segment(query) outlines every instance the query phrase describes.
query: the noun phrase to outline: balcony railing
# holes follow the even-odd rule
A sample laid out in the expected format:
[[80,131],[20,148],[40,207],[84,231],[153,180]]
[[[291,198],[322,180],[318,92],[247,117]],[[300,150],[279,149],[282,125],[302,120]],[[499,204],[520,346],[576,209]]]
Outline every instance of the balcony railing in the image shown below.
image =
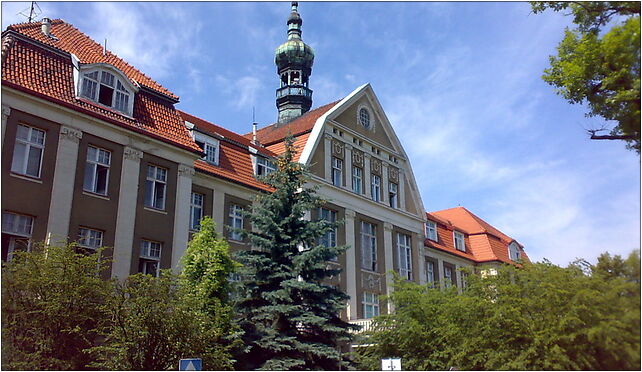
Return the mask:
[[277,89],[276,93],[276,97],[279,98],[290,95],[295,95],[302,96],[310,98],[312,95],[312,91],[306,87],[301,85],[302,86],[288,86]]
[[372,325],[372,319],[357,319],[353,320],[350,320],[349,323],[355,325],[360,326],[360,330],[352,331],[353,333],[358,334],[366,332],[370,330]]

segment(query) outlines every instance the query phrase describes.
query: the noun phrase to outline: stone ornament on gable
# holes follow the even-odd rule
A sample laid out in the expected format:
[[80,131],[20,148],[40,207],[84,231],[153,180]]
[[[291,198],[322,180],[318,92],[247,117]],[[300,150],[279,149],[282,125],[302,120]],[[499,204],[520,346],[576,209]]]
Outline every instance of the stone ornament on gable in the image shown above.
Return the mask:
[[67,140],[73,142],[77,144],[79,143],[81,138],[82,138],[82,131],[70,127],[64,126],[62,126],[61,129],[60,134],[60,138],[64,140]]
[[363,167],[364,163],[364,157],[363,152],[355,150],[352,153],[352,163],[356,166]]
[[373,158],[371,161],[371,170],[376,173],[380,174],[381,172],[382,166],[381,161],[378,160]]
[[340,142],[332,140],[332,152],[333,156],[343,157],[343,146]]
[[143,156],[143,152],[139,150],[129,147],[125,147],[124,152],[124,157],[129,160],[139,161]]
[[178,170],[179,176],[187,177],[191,178],[195,173],[195,171],[193,167],[182,164],[179,164]]
[[379,274],[362,272],[362,287],[366,288],[370,290],[376,290],[381,291],[381,278]]
[[399,173],[398,169],[393,167],[390,167],[388,168],[389,178],[392,182],[393,181],[397,182],[399,177]]

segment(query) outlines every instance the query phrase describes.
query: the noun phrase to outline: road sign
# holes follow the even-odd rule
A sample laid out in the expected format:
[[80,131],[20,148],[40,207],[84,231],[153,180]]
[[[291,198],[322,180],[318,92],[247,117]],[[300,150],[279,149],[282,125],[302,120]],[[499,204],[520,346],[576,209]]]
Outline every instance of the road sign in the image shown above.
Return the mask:
[[400,371],[401,369],[401,358],[387,358],[381,360],[382,370],[383,371]]
[[193,358],[189,359],[181,359],[179,362],[179,371],[201,371],[202,369],[202,360],[199,358]]

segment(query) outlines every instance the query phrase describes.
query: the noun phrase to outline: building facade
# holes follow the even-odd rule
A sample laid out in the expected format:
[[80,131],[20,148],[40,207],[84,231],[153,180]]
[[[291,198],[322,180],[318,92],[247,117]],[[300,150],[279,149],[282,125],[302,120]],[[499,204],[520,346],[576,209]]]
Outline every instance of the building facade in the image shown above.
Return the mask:
[[277,48],[275,60],[279,82],[276,103],[279,119],[273,124],[243,135],[176,108],[178,97],[64,21],[44,19],[41,23],[26,23],[9,26],[2,35],[2,260],[10,260],[12,252],[42,241],[48,244],[74,240],[85,250],[107,247],[103,253],[111,260],[111,276],[123,278],[137,271],[154,275],[162,268],[180,269],[180,259],[202,216],[211,216],[234,250],[250,249],[249,244],[227,227],[251,229],[241,210],[251,208],[255,195],[272,191],[256,178],[274,170],[274,158],[284,151],[283,138],[294,135],[297,161],[310,167],[310,186],[317,186],[328,204],[306,217],[313,219],[345,220],[345,224],[323,237],[321,244],[348,245],[346,253],[327,264],[342,267],[342,273],[331,280],[351,297],[344,316],[354,322],[393,310],[379,298],[391,291],[391,271],[417,283],[435,282],[464,286],[459,267],[486,268],[527,258],[521,245],[463,208],[426,213],[410,161],[370,84],[361,85],[343,99],[312,109],[312,91],[308,85],[315,53],[301,40],[301,18],[294,2],[288,24],[288,41]]

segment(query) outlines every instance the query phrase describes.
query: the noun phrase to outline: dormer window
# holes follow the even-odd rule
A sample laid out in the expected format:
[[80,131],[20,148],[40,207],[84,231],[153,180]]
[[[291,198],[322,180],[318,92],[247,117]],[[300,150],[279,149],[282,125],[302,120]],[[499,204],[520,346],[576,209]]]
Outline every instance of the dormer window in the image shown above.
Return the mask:
[[137,89],[129,81],[126,76],[111,66],[104,64],[94,64],[81,67],[81,76],[78,88],[78,95],[89,99],[107,107],[112,108],[125,114],[131,116],[133,111],[133,107],[134,93]]
[[219,141],[213,138],[208,137],[201,135],[197,133],[195,136],[195,141],[200,148],[205,152],[205,154],[202,159],[209,163],[213,165],[218,165],[219,153]]
[[514,261],[518,261],[521,257],[520,247],[519,246],[516,242],[512,242],[509,246],[509,255],[510,259]]
[[265,176],[275,171],[276,169],[274,163],[266,158],[261,157],[257,155],[256,164],[256,175],[259,176]]
[[465,252],[465,238],[463,233],[456,231],[454,231],[454,241],[455,247],[457,250]]
[[431,240],[435,241],[439,240],[437,238],[437,227],[435,222],[431,221],[427,221],[426,224],[426,237]]

